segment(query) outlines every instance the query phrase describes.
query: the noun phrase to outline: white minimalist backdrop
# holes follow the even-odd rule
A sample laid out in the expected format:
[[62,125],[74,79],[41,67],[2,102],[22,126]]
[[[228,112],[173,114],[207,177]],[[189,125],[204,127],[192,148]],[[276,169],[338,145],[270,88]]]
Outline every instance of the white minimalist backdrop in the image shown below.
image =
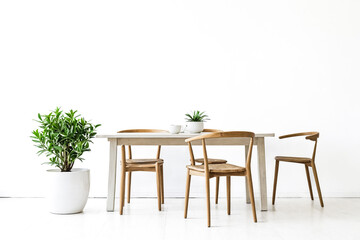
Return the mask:
[[[197,109],[206,111],[211,119],[205,127],[227,130],[250,130],[256,132],[275,132],[278,136],[285,133],[312,131],[320,131],[317,161],[320,180],[324,196],[360,196],[359,126],[360,120],[359,106],[360,24],[360,1],[297,0],[293,1],[170,0],[96,1],[39,1],[0,1],[0,92],[1,118],[0,197],[39,197],[44,195],[44,185],[45,157],[38,157],[29,137],[37,125],[33,120],[39,112],[44,114],[60,105],[64,110],[77,109],[86,118],[102,124],[99,133],[109,133],[128,128],[166,128],[171,124],[184,124],[184,113]],[[108,164],[108,142],[103,139],[95,139],[91,152],[86,154],[84,163],[75,166],[91,168],[91,197],[106,197]],[[166,196],[184,196],[185,166],[189,162],[187,147],[164,147]],[[266,140],[268,192],[272,190],[274,155],[287,153],[310,155],[311,143],[302,139],[283,142],[274,138]],[[304,167],[281,164],[278,189],[279,196],[308,196]],[[155,196],[155,176],[149,173],[134,173],[133,196]],[[243,148],[216,148],[209,150],[214,156],[226,157],[234,163],[243,157]],[[244,196],[243,179],[238,179],[232,184],[234,196]],[[194,196],[202,196],[203,180],[195,180],[191,190]],[[155,149],[137,147],[135,157],[155,155]],[[253,168],[257,167],[255,150]],[[257,171],[254,177],[257,192]]]

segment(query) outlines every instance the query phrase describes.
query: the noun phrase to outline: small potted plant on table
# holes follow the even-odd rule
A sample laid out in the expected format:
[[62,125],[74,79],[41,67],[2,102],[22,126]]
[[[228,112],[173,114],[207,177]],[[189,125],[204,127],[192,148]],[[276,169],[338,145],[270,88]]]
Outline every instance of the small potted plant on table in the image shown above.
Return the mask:
[[45,163],[58,168],[47,170],[48,178],[48,184],[49,188],[47,194],[47,199],[51,213],[62,214],[68,214],[82,212],[86,204],[88,198],[90,183],[89,169],[77,168],[73,168],[74,164],[77,159],[83,161],[82,156],[84,152],[90,151],[89,144],[93,142],[91,140],[96,134],[96,130],[101,124],[93,125],[78,115],[76,111],[71,110],[67,113],[63,113],[60,108],[56,108],[56,110],[51,112],[47,115],[42,115],[38,114],[38,120],[35,120],[40,123],[40,129],[34,130],[31,137],[33,141],[40,150],[38,152],[39,155],[45,153],[50,161]]
[[203,112],[197,111],[193,111],[192,115],[191,113],[185,114],[187,122],[187,124],[185,130],[186,131],[192,133],[199,133],[203,131],[204,127],[204,123],[206,120],[210,120],[207,115]]

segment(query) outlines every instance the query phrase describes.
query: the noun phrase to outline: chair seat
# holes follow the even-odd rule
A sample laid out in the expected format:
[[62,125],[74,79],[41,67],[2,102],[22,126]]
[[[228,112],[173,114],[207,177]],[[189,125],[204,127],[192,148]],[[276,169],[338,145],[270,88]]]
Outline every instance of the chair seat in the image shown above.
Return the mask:
[[126,159],[126,163],[129,164],[147,164],[158,163],[156,162],[160,163],[163,163],[163,159]]
[[[210,174],[211,173],[237,173],[246,172],[246,168],[238,166],[231,164],[210,164],[212,165],[208,165]],[[188,165],[187,168],[191,170],[201,172],[205,172],[204,165],[198,165],[192,166],[194,165]]]
[[[227,160],[222,159],[218,159],[208,158],[208,164],[220,164],[227,163]],[[195,159],[195,162],[199,163],[204,164],[204,158],[197,158],[199,159]]]
[[290,162],[299,163],[311,163],[311,158],[299,157],[293,157],[281,156],[277,156],[276,155],[275,160],[280,161]]

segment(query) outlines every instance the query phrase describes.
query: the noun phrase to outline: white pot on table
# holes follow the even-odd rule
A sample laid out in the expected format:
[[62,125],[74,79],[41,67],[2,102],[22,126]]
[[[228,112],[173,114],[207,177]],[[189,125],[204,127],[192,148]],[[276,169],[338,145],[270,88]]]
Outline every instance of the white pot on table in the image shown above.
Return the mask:
[[194,133],[199,133],[203,131],[204,127],[204,122],[187,122],[185,130],[185,132]]

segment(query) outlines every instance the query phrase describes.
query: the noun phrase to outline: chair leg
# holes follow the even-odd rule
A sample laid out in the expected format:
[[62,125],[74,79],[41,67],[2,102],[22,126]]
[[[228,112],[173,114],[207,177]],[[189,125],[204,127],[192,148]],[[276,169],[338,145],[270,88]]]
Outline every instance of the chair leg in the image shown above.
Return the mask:
[[308,185],[311,198],[311,200],[314,200],[313,193],[312,189],[310,176],[308,167],[309,166],[305,165],[305,170],[306,172]]
[[317,188],[319,198],[321,206],[322,207],[324,207],[324,205],[321,192],[320,186],[318,178],[316,169],[315,164],[312,164],[312,167],[315,181]]
[[156,178],[157,192],[158,206],[158,210],[161,211],[161,195],[160,178],[161,178],[160,173],[160,166],[157,162],[156,164]]
[[123,209],[125,200],[125,172],[123,172],[121,177],[120,184],[120,215],[124,214],[123,213]]
[[163,171],[163,163],[160,168],[160,172],[161,174],[160,178],[161,190],[161,203],[164,204],[164,186]]
[[276,161],[275,170],[274,178],[273,193],[272,200],[272,204],[273,206],[275,202],[276,192],[277,183],[278,175],[279,165],[279,161]]
[[127,202],[130,203],[131,186],[131,181],[132,173],[130,170],[128,173],[128,186],[126,187],[128,187],[127,191],[128,189],[127,194]]
[[252,172],[248,171],[246,176],[248,181],[247,181],[248,183],[250,199],[252,207],[253,216],[254,220],[254,222],[257,222],[256,210],[255,205],[254,195],[253,188],[251,173]]
[[121,174],[120,187],[120,215],[124,214],[123,213],[123,209],[125,200],[125,178],[126,172],[124,171],[123,170]]
[[230,206],[231,202],[231,178],[232,177],[228,176],[226,178],[227,182],[226,180],[227,190],[227,212],[229,216],[231,212],[231,204]]
[[215,191],[216,189],[215,194],[215,204],[218,204],[218,200],[219,190],[219,185],[220,177],[216,177],[216,187]]
[[[249,190],[248,187],[247,178],[245,178],[245,185],[246,199],[246,203],[249,204],[250,204]],[[248,153],[249,149],[249,145],[245,145],[245,166],[247,161],[247,159],[246,161]]]
[[188,207],[189,197],[190,188],[191,178],[190,171],[188,168],[187,173],[186,187],[185,196],[185,202],[184,217],[186,220],[187,216]]
[[121,148],[122,152],[122,157],[121,172],[120,189],[120,215],[124,214],[123,213],[123,210],[125,198],[125,181],[126,169],[125,162],[126,164],[125,155],[125,147],[123,144]]
[[210,180],[208,176],[205,176],[206,184],[206,194],[207,210],[207,219],[208,227],[212,226],[211,225],[211,221],[210,204]]

